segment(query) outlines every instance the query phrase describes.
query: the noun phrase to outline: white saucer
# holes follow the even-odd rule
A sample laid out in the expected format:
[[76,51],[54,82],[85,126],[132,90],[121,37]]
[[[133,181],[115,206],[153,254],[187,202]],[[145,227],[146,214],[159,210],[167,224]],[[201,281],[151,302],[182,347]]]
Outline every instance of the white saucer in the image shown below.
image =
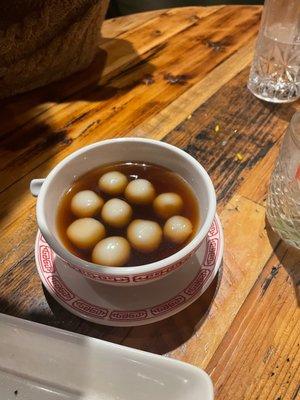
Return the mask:
[[167,318],[184,309],[197,299],[208,287],[217,273],[222,260],[224,240],[220,221],[217,214],[210,230],[197,253],[180,269],[158,281],[139,286],[123,287],[111,286],[87,279],[71,268],[55,255],[38,231],[35,248],[35,255],[38,272],[43,283],[49,292],[62,306],[77,316],[95,323],[113,326],[135,326],[147,324]]

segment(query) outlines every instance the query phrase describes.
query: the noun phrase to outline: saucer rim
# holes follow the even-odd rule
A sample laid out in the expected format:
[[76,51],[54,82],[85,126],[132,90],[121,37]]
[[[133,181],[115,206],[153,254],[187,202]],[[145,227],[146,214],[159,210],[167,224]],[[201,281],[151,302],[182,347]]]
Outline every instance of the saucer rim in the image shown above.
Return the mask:
[[[35,243],[35,260],[38,274],[43,284],[51,296],[64,308],[74,315],[90,322],[95,323],[100,325],[120,327],[129,327],[146,325],[160,321],[170,317],[178,313],[186,308],[198,299],[209,287],[217,273],[221,265],[223,256],[224,246],[224,238],[222,226],[219,218],[216,212],[214,219],[218,228],[217,236],[219,239],[219,244],[215,262],[213,268],[201,287],[193,294],[187,298],[186,298],[184,302],[179,304],[168,311],[155,316],[147,316],[141,319],[118,319],[120,320],[105,319],[106,314],[103,319],[98,317],[89,315],[73,307],[64,300],[60,298],[48,282],[47,282],[42,270],[40,258],[39,243],[41,239],[50,250],[54,253],[48,244],[43,238],[41,232],[38,230]],[[182,288],[169,299],[162,303],[152,306],[151,309],[152,309],[170,301],[175,298],[188,288],[191,283],[197,278],[201,269],[203,269],[203,262],[197,273],[188,284],[188,285]],[[56,274],[70,293],[86,303],[101,309],[101,306],[95,306],[74,293],[65,283],[56,270]],[[204,262],[208,244],[208,234],[205,238]],[[146,306],[144,310],[128,310],[129,314],[131,312],[135,313],[139,312],[148,310],[150,308]],[[109,310],[109,313],[119,311],[117,310],[103,308],[103,310]],[[78,273],[78,279],[89,279],[82,276]],[[161,279],[170,279],[172,274],[166,276]],[[155,285],[156,281],[145,283],[145,285],[150,284]],[[133,291],[135,286],[131,286]],[[105,283],[99,283],[100,285]]]

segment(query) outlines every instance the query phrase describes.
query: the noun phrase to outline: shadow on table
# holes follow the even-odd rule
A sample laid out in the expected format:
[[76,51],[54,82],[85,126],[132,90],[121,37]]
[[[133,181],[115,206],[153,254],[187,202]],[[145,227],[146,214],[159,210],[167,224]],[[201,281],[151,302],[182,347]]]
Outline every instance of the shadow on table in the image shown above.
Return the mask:
[[[47,118],[39,118],[37,117],[52,108],[52,103],[59,104],[66,103],[66,108],[72,102],[81,101],[92,102],[100,102],[99,106],[105,106],[105,102],[120,94],[128,92],[142,82],[145,76],[153,72],[154,66],[146,60],[142,60],[130,42],[122,39],[109,39],[109,45],[106,50],[100,48],[91,65],[86,69],[73,74],[66,78],[29,92],[0,100],[0,120],[7,123],[0,133],[0,149],[15,152],[31,146],[34,154],[38,150],[46,150],[54,145],[64,145],[64,139],[72,125],[85,117],[88,113],[83,113],[73,119],[71,117],[72,111],[66,110],[64,117],[67,122],[58,129],[47,123]],[[130,71],[129,76],[124,77],[124,71]],[[118,79],[112,83],[112,79],[118,75]],[[32,127],[30,123],[35,119]],[[110,50],[115,52],[110,55]],[[54,115],[49,113],[49,117]],[[19,120],[26,121],[23,123]]]
[[31,313],[27,318],[34,321],[47,324],[68,330],[138,349],[147,351],[158,354],[165,354],[173,350],[180,348],[187,341],[197,332],[205,320],[219,287],[222,274],[222,266],[217,275],[209,287],[198,300],[181,312],[165,320],[151,324],[137,327],[112,327],[94,324],[83,320],[75,316],[66,310],[43,288],[46,299],[53,314],[53,318],[49,318],[49,312],[43,316],[41,313]]
[[[53,166],[52,158],[71,144],[79,136],[86,136],[89,129],[94,129],[100,121],[94,115],[101,109],[108,106],[109,102],[114,98],[130,91],[142,82],[144,74],[152,74],[154,67],[146,60],[142,60],[130,42],[122,39],[103,39],[103,45],[104,49],[100,48],[92,64],[86,69],[76,73],[62,80],[23,94],[0,100],[0,119],[1,123],[0,142],[1,161],[0,166],[0,179],[1,185],[0,192],[6,192],[6,200],[1,202],[0,220],[20,204],[25,193],[28,193],[30,180],[34,178],[45,177]],[[98,103],[91,109],[86,110],[89,104],[84,104],[76,112],[72,111],[72,102],[83,101],[89,103]],[[86,125],[75,133],[74,126],[83,119],[87,119]],[[57,104],[61,104],[60,113],[57,117],[52,109]],[[87,144],[98,139],[96,135],[84,140]],[[116,113],[111,103],[109,112]],[[118,78],[112,82],[112,78],[117,74]],[[91,115],[91,121],[88,125],[88,119]],[[125,76],[124,71],[131,71]]]
[[222,272],[220,270],[208,289],[204,292],[200,298],[184,310],[177,314],[165,320],[153,324],[132,328],[122,344],[135,348],[159,354],[166,354],[175,350],[185,353],[185,343],[195,335],[205,321],[217,292],[220,284]]
[[297,107],[296,108],[295,104],[299,104],[299,101],[298,101],[294,103],[277,103],[279,104],[271,103],[267,102],[259,99],[263,106],[268,109],[271,113],[276,115],[279,119],[283,120],[289,123],[290,122],[292,117],[296,111],[299,111],[299,106]]
[[[95,101],[100,101],[109,99],[121,91],[126,91],[132,87],[141,83],[140,78],[154,71],[154,67],[147,59],[142,59],[130,42],[126,40],[118,38],[102,38],[100,42],[98,50],[92,63],[85,69],[74,73],[67,77],[60,80],[27,92],[13,96],[0,99],[0,118],[5,117],[10,119],[18,124],[19,118],[19,114],[14,113],[17,110],[24,113],[28,112],[28,119],[33,108],[49,102],[60,103],[69,102],[78,100]],[[120,79],[124,78],[124,72],[130,71],[133,76],[126,78],[131,82],[125,82],[129,85],[112,85],[111,79],[118,75]],[[137,68],[142,66],[141,70],[139,75]],[[45,104],[45,108],[49,108],[50,104]],[[3,130],[0,134],[2,137]]]
[[[299,308],[300,306],[300,251],[290,246],[280,239],[278,235],[274,232],[269,223],[266,216],[265,222],[266,226],[266,231],[271,245],[280,263],[272,268],[269,280],[271,281],[277,274],[280,267],[283,267],[289,275],[294,287],[295,295],[297,302]],[[270,284],[268,280],[267,282],[268,286]]]

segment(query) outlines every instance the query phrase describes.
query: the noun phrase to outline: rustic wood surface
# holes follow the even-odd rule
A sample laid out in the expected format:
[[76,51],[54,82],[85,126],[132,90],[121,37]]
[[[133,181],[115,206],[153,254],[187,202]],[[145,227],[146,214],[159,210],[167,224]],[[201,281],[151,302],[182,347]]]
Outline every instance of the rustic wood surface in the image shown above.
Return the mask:
[[[265,219],[265,199],[268,182],[283,134],[293,113],[300,108],[299,102],[286,105],[267,104],[255,98],[245,87],[253,54],[253,45],[258,31],[261,8],[253,6],[221,6],[207,8],[195,7],[158,11],[105,21],[98,57],[89,69],[56,84],[1,102],[0,113],[1,128],[0,135],[0,218],[1,240],[0,244],[1,274],[0,311],[5,313],[176,358],[206,369],[212,375],[218,400],[241,399],[295,400],[300,398],[300,333],[299,252],[287,247],[270,229]],[[206,168],[214,181],[218,198],[218,208],[225,234],[225,250],[222,270],[206,293],[189,308],[168,320],[138,328],[115,328],[93,325],[69,314],[44,292],[35,268],[34,255],[34,242],[37,229],[35,217],[35,202],[28,190],[30,179],[44,176],[66,155],[84,145],[106,138],[130,135],[159,139],[178,146],[196,157]],[[242,160],[235,159],[238,152]],[[215,131],[217,123],[221,129]]]

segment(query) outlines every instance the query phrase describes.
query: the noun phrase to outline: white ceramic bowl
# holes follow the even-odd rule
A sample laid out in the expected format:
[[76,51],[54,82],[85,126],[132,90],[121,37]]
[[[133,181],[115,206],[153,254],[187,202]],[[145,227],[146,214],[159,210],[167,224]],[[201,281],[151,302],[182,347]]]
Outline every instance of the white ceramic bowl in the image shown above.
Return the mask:
[[[37,217],[38,225],[46,241],[57,255],[67,262],[69,266],[88,278],[92,280],[115,285],[135,285],[157,280],[170,273],[183,265],[186,260],[194,254],[207,234],[212,223],[216,210],[216,198],[213,185],[205,169],[190,155],[174,146],[159,141],[137,138],[124,138],[103,141],[84,147],[65,158],[51,171],[45,180],[35,180],[31,182],[31,191],[34,195],[38,195],[37,206]],[[182,249],[169,257],[153,263],[134,267],[114,267],[100,266],[81,259],[69,252],[62,244],[57,234],[56,225],[56,206],[60,197],[76,178],[89,171],[102,165],[121,161],[142,161],[157,164],[168,168],[177,173],[191,185],[199,202],[201,215],[201,223],[193,239]]]

